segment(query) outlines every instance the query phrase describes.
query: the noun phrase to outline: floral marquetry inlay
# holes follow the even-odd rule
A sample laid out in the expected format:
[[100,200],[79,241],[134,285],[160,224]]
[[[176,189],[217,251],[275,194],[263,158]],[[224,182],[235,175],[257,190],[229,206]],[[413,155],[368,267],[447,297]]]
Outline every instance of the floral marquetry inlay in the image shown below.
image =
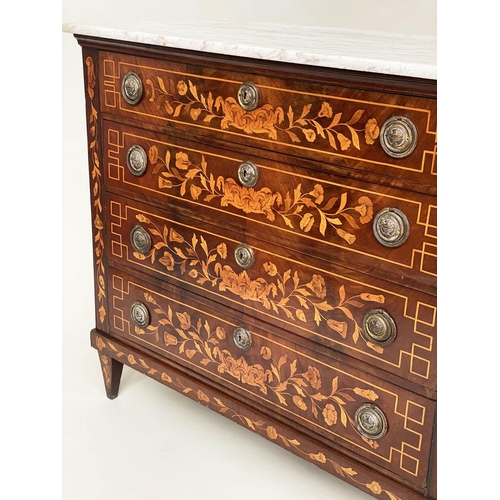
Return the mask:
[[[144,214],[137,214],[136,218],[149,232],[156,239],[151,250],[145,254],[133,251],[133,256],[140,261],[149,260],[152,264],[158,263],[169,272],[177,272],[188,277],[199,285],[217,289],[221,292],[228,292],[246,301],[257,303],[278,315],[283,314],[289,321],[306,323],[312,321],[318,326],[325,322],[330,329],[345,339],[350,331],[354,344],[360,339],[361,327],[354,315],[353,311],[385,302],[385,296],[380,294],[362,293],[347,297],[345,285],[341,284],[336,291],[338,298],[334,303],[330,300],[324,276],[314,273],[306,280],[301,279],[297,270],[291,269],[279,269],[275,263],[268,261],[262,265],[262,275],[254,280],[246,270],[236,270],[227,262],[228,252],[226,243],[222,242],[210,249],[203,235],[193,233],[189,240],[172,227],[158,225]],[[383,348],[366,341],[366,345],[378,353],[383,353]]]
[[352,115],[346,116],[327,100],[314,107],[312,103],[306,104],[296,110],[291,104],[286,110],[279,106],[275,107],[270,104],[265,104],[251,111],[245,111],[234,97],[214,96],[211,91],[202,93],[191,80],[177,79],[157,75],[153,78],[146,79],[145,89],[146,95],[150,102],[154,103],[158,111],[174,118],[182,117],[195,122],[216,125],[222,130],[230,129],[242,131],[249,135],[262,135],[272,140],[279,140],[279,134],[284,134],[292,143],[314,143],[322,139],[326,141],[333,150],[347,151],[353,148],[360,150],[374,144],[380,133],[376,118],[365,118],[365,109],[358,109]]
[[92,205],[94,236],[94,259],[96,276],[97,296],[97,300],[100,305],[98,309],[98,316],[102,325],[106,316],[105,299],[106,295],[105,274],[105,270],[103,261],[104,255],[104,242],[103,231],[104,227],[102,219],[103,211],[101,196],[102,196],[102,177],[99,156],[98,139],[99,141],[98,124],[98,112],[94,104],[96,82],[96,78],[93,58],[88,56],[85,60],[87,70],[86,74],[88,99],[87,106],[89,113],[88,123],[89,143],[90,168],[92,195]]
[[189,197],[194,201],[202,200],[207,203],[217,203],[222,207],[232,206],[246,214],[263,214],[268,221],[273,222],[278,218],[289,228],[307,233],[315,226],[324,237],[329,227],[351,246],[357,238],[352,232],[373,219],[373,202],[366,194],[349,201],[347,192],[325,199],[324,187],[317,182],[311,190],[305,190],[300,182],[292,191],[281,192],[272,190],[267,187],[256,189],[239,185],[233,178],[220,176],[216,178],[209,170],[209,166],[203,154],[198,161],[193,161],[185,151],[179,151],[173,154],[167,149],[165,153],[160,154],[157,145],[152,145],[148,152],[149,160],[153,168],[152,175],[158,175],[158,188],[164,190],[178,190],[181,197]]
[[[134,327],[135,334],[140,336],[149,335],[154,336],[157,343],[175,349],[180,354],[205,367],[210,366],[220,374],[226,374],[245,385],[257,388],[264,395],[273,396],[281,405],[305,412],[311,412],[313,417],[323,425],[330,427],[338,426],[350,427],[357,432],[355,423],[347,411],[347,405],[352,402],[375,401],[380,397],[372,389],[356,387],[352,388],[341,388],[338,375],[332,379],[324,380],[319,369],[311,364],[302,374],[297,367],[298,359],[287,353],[283,354],[276,358],[273,353],[274,348],[272,344],[262,346],[260,350],[261,364],[249,364],[244,356],[235,357],[221,345],[227,336],[226,328],[220,325],[211,325],[206,318],[194,318],[186,311],[175,313],[170,305],[165,310],[149,292],[143,292],[144,300],[151,305],[156,317],[147,328]],[[376,441],[360,436],[373,449],[379,448]]]

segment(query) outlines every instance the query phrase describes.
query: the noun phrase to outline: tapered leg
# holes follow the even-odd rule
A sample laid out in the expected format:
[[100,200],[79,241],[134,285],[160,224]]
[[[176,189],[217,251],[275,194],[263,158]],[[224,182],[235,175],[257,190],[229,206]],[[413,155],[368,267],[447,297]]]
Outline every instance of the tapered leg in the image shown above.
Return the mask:
[[114,399],[118,396],[119,386],[123,367],[122,363],[104,354],[99,353],[99,357],[105,385],[107,397],[110,399]]

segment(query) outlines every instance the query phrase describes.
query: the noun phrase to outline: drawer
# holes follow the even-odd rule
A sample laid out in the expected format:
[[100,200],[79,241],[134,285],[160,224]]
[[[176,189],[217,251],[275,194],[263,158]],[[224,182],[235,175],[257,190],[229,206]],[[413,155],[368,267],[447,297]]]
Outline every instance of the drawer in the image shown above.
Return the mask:
[[435,404],[429,400],[337,361],[333,361],[286,339],[279,329],[272,329],[245,315],[230,316],[228,309],[213,309],[203,299],[186,292],[178,293],[172,289],[159,291],[154,286],[111,268],[109,275],[109,306],[112,334],[141,345],[196,372],[236,393],[249,404],[268,409],[338,445],[343,446],[379,467],[385,468],[420,486],[425,487],[429,460]]
[[317,172],[275,161],[262,159],[255,154],[245,155],[207,145],[105,121],[105,157],[107,164],[107,182],[114,190],[127,190],[142,194],[142,198],[161,207],[183,202],[192,209],[194,216],[239,228],[244,226],[248,234],[267,234],[287,243],[295,239],[300,250],[327,260],[343,262],[352,267],[365,266],[370,273],[394,275],[396,280],[412,279],[434,287],[437,270],[437,228],[436,197],[428,195],[360,182],[326,173]]
[[[298,71],[278,79],[269,75],[280,74],[279,65],[273,65],[274,71],[238,66],[233,69],[226,63],[218,67],[217,60],[205,61],[201,67],[191,61],[173,60],[138,57],[101,51],[99,61],[101,108],[104,113],[158,126],[166,130],[172,126],[205,136],[210,136],[269,150],[283,151],[293,155],[330,162],[340,166],[425,185],[435,185],[437,169],[436,160],[436,100],[431,98],[356,88],[356,84],[348,86],[327,75],[319,81]],[[238,97],[258,94],[257,108],[251,110],[242,108]],[[242,87],[243,83],[256,86]]]
[[284,328],[296,334],[353,357],[434,392],[436,380],[436,297],[432,296],[338,266],[299,255],[288,249],[275,247],[267,242],[202,221],[183,217],[178,213],[161,211],[149,206],[108,192],[108,231],[110,258],[118,265],[124,264],[144,273],[165,279],[176,285],[193,290],[225,305]]

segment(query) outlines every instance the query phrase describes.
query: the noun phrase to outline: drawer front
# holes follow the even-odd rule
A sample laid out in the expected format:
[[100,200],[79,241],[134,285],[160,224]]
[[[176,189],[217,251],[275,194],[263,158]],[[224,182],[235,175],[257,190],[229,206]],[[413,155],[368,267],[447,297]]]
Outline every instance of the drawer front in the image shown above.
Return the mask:
[[[434,186],[436,177],[436,99],[377,92],[301,80],[300,74],[291,79],[279,79],[257,74],[257,70],[246,73],[207,67],[106,52],[101,52],[99,63],[102,112],[168,127],[175,125],[199,134],[209,135],[266,149],[281,150],[297,156],[323,159],[342,166]],[[238,100],[241,84],[248,81],[258,87],[259,97],[257,108],[249,111],[242,108]],[[400,140],[404,144],[411,142],[410,137],[417,137],[415,148],[406,158],[395,158],[387,153],[381,142],[395,144]],[[135,75],[130,87],[132,94],[141,96],[137,103],[131,104],[125,100],[122,88],[128,82],[123,78],[130,73]],[[399,117],[409,120],[414,128],[407,137],[407,124],[399,128],[387,122]]]
[[[432,434],[432,425],[435,409],[433,402],[347,366],[338,361],[333,361],[288,341],[276,334],[249,317],[241,316],[236,319],[225,312],[212,309],[206,302],[186,292],[181,295],[173,291],[158,291],[151,285],[112,268],[109,283],[112,333],[139,344],[196,371],[258,404],[262,405],[381,466],[421,486],[425,487]],[[360,412],[375,412],[381,426],[375,430],[381,437],[360,433]],[[244,349],[241,342],[241,335],[245,335]]]
[[[106,121],[104,130],[108,183],[116,188],[142,192],[143,198],[162,207],[179,202],[188,204],[197,216],[238,227],[246,226],[247,232],[277,234],[284,240],[298,239],[306,252],[328,260],[334,259],[362,266],[370,266],[372,274],[383,268],[383,272],[414,279],[429,285],[435,285],[437,236],[436,198],[432,196],[354,181],[330,174],[321,173],[275,161],[261,159],[254,154],[245,156],[229,151],[172,137],[164,136]],[[390,222],[395,224],[393,231],[399,231],[396,236],[391,236]]]
[[[285,248],[276,248],[259,240],[177,214],[162,212],[149,206],[108,193],[109,244],[112,259],[186,288],[190,288],[230,307],[246,312],[278,326],[285,325],[288,330],[349,355],[434,391],[436,380],[435,357],[436,302],[434,297],[340,267],[297,255]],[[145,247],[131,246],[132,231],[138,241],[148,240]],[[253,253],[253,265],[245,269],[240,264]]]

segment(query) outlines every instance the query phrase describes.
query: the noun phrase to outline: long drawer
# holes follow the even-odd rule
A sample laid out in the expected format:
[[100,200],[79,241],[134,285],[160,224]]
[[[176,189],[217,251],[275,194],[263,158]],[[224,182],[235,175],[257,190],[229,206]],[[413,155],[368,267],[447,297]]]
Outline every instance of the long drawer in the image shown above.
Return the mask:
[[213,310],[207,301],[188,292],[180,292],[172,288],[160,290],[146,281],[135,278],[117,269],[111,269],[109,276],[109,304],[111,333],[142,346],[191,369],[237,393],[247,401],[267,408],[309,429],[330,441],[348,449],[374,464],[387,469],[420,486],[425,486],[432,435],[432,423],[435,413],[435,403],[340,362],[334,361],[295,343],[278,328],[271,329],[248,315],[233,313],[229,310]]
[[352,267],[364,267],[372,274],[396,275],[395,280],[414,280],[434,287],[437,270],[436,243],[437,230],[436,197],[348,179],[331,174],[316,172],[279,161],[266,160],[253,153],[245,155],[210,145],[155,133],[111,122],[104,122],[106,172],[108,185],[139,195],[160,207],[182,202],[191,208],[195,216],[216,221],[221,225],[231,225],[238,231],[243,225],[248,233],[266,233],[288,244],[292,242],[303,252],[328,260],[344,262]]
[[434,394],[436,387],[436,297],[393,284],[335,265],[299,257],[287,249],[274,247],[267,242],[228,229],[159,209],[110,193],[107,197],[109,250],[113,261],[193,290],[227,306],[257,317],[328,347],[347,354],[423,387]]
[[[99,80],[102,112],[168,128],[172,126],[192,132],[222,138],[234,142],[253,145],[260,148],[279,150],[297,156],[322,159],[348,168],[430,186],[436,183],[436,100],[432,98],[360,89],[354,85],[346,86],[329,77],[326,81],[309,79],[306,73],[273,78],[268,71],[237,67],[218,66],[216,58],[200,67],[191,61],[169,60],[167,54],[162,60],[101,51],[99,59]],[[257,94],[259,99],[247,104]],[[243,83],[252,85],[242,87]]]

